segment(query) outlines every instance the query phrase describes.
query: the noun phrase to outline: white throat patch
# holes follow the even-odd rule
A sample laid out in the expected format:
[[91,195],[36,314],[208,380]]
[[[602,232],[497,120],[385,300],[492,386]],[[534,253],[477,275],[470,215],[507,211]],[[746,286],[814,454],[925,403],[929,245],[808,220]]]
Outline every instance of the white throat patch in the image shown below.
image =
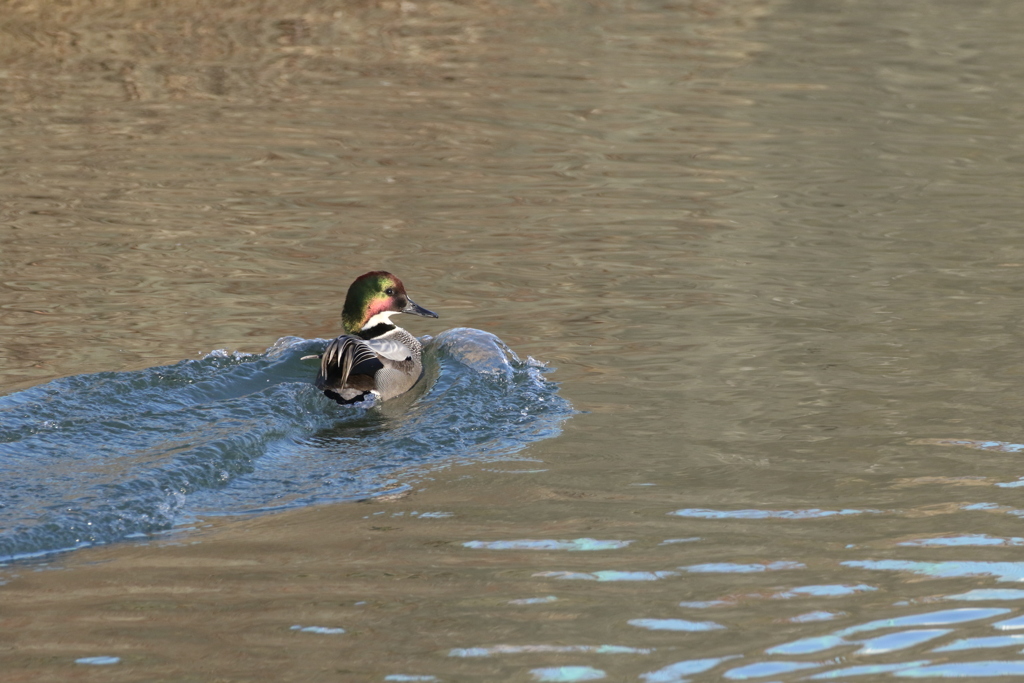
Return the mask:
[[362,330],[366,330],[381,324],[395,325],[390,321],[390,317],[396,314],[400,313],[400,311],[384,311],[371,317],[361,329]]

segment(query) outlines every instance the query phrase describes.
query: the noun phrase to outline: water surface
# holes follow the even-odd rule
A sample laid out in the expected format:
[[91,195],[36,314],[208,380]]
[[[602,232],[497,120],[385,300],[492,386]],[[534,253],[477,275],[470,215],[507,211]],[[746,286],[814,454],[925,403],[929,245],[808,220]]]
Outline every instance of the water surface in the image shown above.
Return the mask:
[[[182,550],[139,549],[98,556],[132,567],[140,596],[96,598],[102,567],[7,578],[7,605],[25,620],[8,664],[40,679],[60,680],[80,657],[121,657],[100,671],[129,680],[189,675],[370,680],[853,680],[1020,675],[1020,583],[1022,409],[1020,172],[1024,158],[1024,7],[1008,0],[972,2],[797,1],[459,4],[439,2],[277,5],[179,2],[173,9],[69,2],[57,13],[25,0],[2,23],[0,218],[0,325],[4,400],[95,373],[139,373],[201,361],[214,349],[261,355],[281,337],[327,338],[337,334],[341,294],[356,274],[383,267],[401,276],[414,299],[443,317],[409,325],[419,335],[473,327],[554,368],[560,395],[579,410],[557,438],[529,441],[516,462],[471,464],[425,480],[408,499],[249,520]],[[81,625],[98,615],[147,618],[86,638],[45,608],[46,581],[62,581]],[[214,487],[195,497],[214,508],[233,494]],[[295,624],[346,631],[333,635],[290,630]]]

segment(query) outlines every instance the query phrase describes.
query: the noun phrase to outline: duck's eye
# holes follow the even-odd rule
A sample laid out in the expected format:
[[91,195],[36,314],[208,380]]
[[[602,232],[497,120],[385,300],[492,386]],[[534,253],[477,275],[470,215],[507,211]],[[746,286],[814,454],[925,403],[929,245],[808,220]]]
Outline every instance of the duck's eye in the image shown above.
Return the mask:
[[385,294],[389,296],[394,296],[395,294],[395,289],[391,287],[390,287],[385,290]]

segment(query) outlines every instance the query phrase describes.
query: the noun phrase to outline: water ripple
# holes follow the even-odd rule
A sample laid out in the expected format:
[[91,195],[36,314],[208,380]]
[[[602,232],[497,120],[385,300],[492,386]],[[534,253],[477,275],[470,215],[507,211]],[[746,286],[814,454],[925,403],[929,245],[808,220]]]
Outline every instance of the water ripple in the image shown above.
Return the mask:
[[698,622],[682,619],[662,619],[645,618],[628,620],[628,623],[633,626],[650,630],[688,631],[689,632],[706,631],[724,629],[725,627],[715,622],[708,621]]
[[629,546],[633,541],[629,540],[600,540],[589,538],[570,539],[572,540],[532,539],[525,539],[502,541],[468,541],[463,543],[464,547],[476,549],[507,550],[555,550],[578,551],[593,551],[619,549]]
[[693,565],[679,568],[685,571],[693,573],[754,573],[770,571],[802,569],[806,566],[800,562],[786,561],[777,561],[765,564],[758,563],[748,564],[733,563],[729,562],[723,563],[712,563]]
[[883,571],[903,571],[938,578],[978,576],[990,576],[999,581],[1024,581],[1024,562],[986,561],[931,561],[883,560],[853,560],[840,562],[844,566]]
[[1003,676],[1024,676],[1024,661],[1018,660],[1014,661],[990,661],[953,663],[902,669],[895,671],[894,675],[902,677],[912,677],[929,678],[936,677],[959,678]]
[[855,654],[860,655],[872,655],[892,652],[909,648],[945,635],[953,631],[949,629],[920,629],[896,632],[863,641],[862,646]]
[[823,664],[811,662],[795,662],[777,661],[756,663],[729,670],[724,673],[725,678],[736,680],[744,680],[782,674],[807,669],[819,667]]
[[109,656],[96,656],[92,657],[79,658],[74,661],[78,664],[89,665],[107,665],[116,664],[121,661],[119,657]]
[[462,328],[446,331],[425,345],[425,377],[411,393],[369,410],[336,406],[311,386],[316,364],[300,358],[322,351],[325,341],[284,337],[262,354],[213,352],[202,359],[130,372],[113,372],[67,377],[0,398],[0,474],[6,483],[4,504],[0,509],[0,558],[15,558],[107,542],[168,529],[187,515],[229,514],[366,497],[396,486],[398,470],[446,460],[509,456],[536,440],[554,437],[573,410],[557,393],[557,385],[542,379],[546,368],[531,359],[522,362],[497,337],[481,331]]
[[707,519],[778,519],[795,520],[816,519],[867,514],[880,514],[884,511],[872,509],[853,509],[831,510],[814,509],[794,510],[771,510],[753,509],[731,510],[699,509],[680,509],[667,514],[684,517]]
[[1024,538],[1016,537],[1006,538],[996,537],[985,534],[964,534],[962,535],[914,539],[897,543],[898,546],[921,547],[979,546],[1017,546],[1024,545]]
[[652,672],[641,674],[640,679],[646,683],[682,683],[686,681],[685,676],[707,671],[728,660],[738,658],[738,655],[723,657],[681,661]]
[[561,667],[554,667],[534,669],[530,671],[535,680],[547,683],[569,683],[577,681],[588,681],[606,678],[606,673],[602,670],[586,666],[563,666]]
[[572,653],[615,654],[649,654],[655,650],[651,648],[637,648],[625,646],[607,645],[592,646],[588,645],[553,645],[545,644],[507,645],[503,644],[489,647],[456,648],[449,651],[448,657],[471,658],[488,657],[501,654]]
[[1016,589],[973,589],[965,593],[947,596],[944,599],[949,600],[978,601],[983,600],[1017,600],[1024,599],[1024,590]]
[[289,629],[301,632],[312,633],[323,635],[331,635],[342,634],[346,632],[344,628],[330,627],[294,625]]
[[862,665],[852,666],[821,673],[810,676],[811,680],[825,680],[858,676],[897,672],[908,669],[913,669],[931,664],[928,660],[889,664],[884,664]]
[[609,570],[601,570],[594,572],[551,571],[539,572],[531,575],[538,578],[550,578],[564,580],[586,580],[603,582],[610,581],[654,581],[679,575],[678,572],[670,571],[631,571]]
[[891,628],[909,626],[927,626],[956,624],[985,619],[1005,614],[1012,610],[1006,608],[958,608],[872,621],[850,627],[836,632],[837,636],[843,637],[858,633],[885,628]]
[[1018,647],[1024,644],[1024,635],[1007,635],[1003,636],[977,637],[960,639],[946,645],[934,649],[933,652],[944,652],[977,649],[999,648],[1006,647]]

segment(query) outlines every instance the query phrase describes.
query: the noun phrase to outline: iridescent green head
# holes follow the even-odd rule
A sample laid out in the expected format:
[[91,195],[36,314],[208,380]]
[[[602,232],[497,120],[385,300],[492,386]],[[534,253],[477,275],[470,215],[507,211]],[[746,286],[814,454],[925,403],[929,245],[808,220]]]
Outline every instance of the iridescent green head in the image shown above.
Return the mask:
[[392,325],[389,318],[396,313],[408,313],[421,316],[437,318],[436,314],[415,304],[407,295],[403,283],[396,276],[384,271],[374,271],[358,277],[349,288],[342,313],[342,320],[346,334],[355,334],[382,325]]

